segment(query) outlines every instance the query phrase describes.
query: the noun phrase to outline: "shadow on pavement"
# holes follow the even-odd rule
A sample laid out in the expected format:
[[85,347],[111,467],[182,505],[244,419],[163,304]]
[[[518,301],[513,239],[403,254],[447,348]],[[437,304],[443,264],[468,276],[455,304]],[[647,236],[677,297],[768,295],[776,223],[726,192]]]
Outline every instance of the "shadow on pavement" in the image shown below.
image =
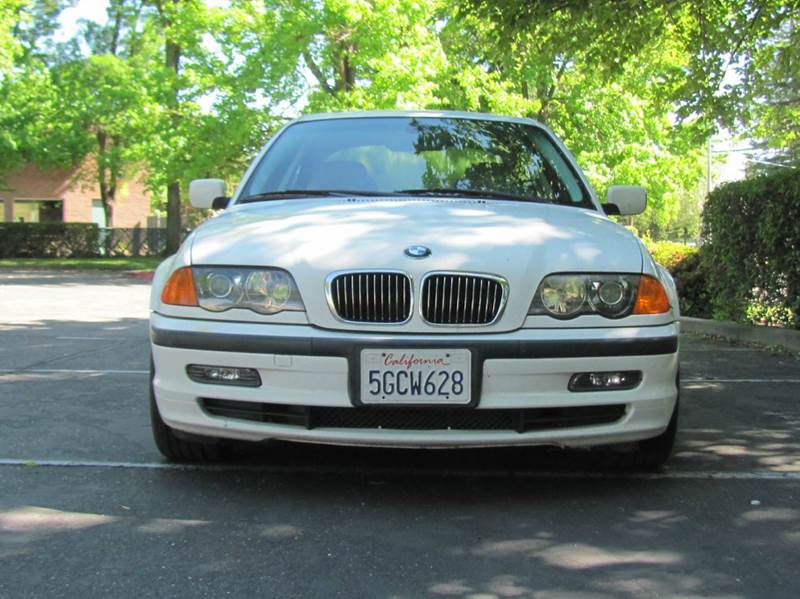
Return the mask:
[[800,485],[786,482],[782,498],[752,507],[753,482],[596,479],[421,479],[402,477],[283,474],[225,471],[71,471],[56,479],[46,469],[18,468],[11,475],[26,488],[24,504],[4,499],[0,505],[0,567],[5,567],[0,589],[14,590],[19,583],[33,595],[48,594],[68,580],[71,592],[99,596],[124,589],[146,595],[193,596],[221,595],[295,597],[527,597],[596,599],[611,597],[794,597],[788,578],[800,539],[800,511],[788,498]]

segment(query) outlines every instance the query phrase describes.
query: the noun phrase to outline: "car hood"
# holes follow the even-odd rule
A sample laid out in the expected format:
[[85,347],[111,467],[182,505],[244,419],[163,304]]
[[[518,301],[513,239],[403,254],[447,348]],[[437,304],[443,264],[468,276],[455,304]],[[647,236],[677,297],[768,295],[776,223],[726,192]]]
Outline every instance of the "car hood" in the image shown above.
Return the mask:
[[[311,323],[342,329],[324,300],[324,283],[330,273],[350,269],[397,269],[405,271],[417,282],[427,272],[442,270],[496,274],[508,279],[510,294],[504,317],[492,327],[503,330],[520,327],[535,289],[544,275],[555,272],[642,272],[642,252],[635,236],[596,211],[555,205],[512,201],[453,199],[361,198],[319,198],[272,201],[235,207],[199,227],[192,236],[191,261],[197,265],[276,266],[290,271],[299,285]],[[411,245],[425,245],[432,253],[425,259],[409,258],[403,250]]]

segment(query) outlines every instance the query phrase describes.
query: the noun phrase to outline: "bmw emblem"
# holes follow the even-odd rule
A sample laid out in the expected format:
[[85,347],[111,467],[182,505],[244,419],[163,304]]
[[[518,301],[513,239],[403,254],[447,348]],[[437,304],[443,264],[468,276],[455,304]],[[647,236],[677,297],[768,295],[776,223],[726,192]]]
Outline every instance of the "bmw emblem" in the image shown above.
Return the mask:
[[427,247],[420,245],[413,245],[406,248],[403,252],[408,256],[414,258],[424,258],[431,255],[431,250]]

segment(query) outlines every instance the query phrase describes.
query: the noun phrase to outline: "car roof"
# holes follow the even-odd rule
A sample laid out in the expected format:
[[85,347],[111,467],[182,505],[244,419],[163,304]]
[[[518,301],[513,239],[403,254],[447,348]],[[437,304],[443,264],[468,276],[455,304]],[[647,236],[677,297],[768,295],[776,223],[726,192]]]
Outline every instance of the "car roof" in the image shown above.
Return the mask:
[[546,128],[543,124],[533,119],[520,117],[507,116],[487,113],[441,110],[369,110],[365,111],[337,112],[307,114],[298,118],[293,122],[301,122],[342,119],[388,117],[416,117],[445,118],[515,122]]

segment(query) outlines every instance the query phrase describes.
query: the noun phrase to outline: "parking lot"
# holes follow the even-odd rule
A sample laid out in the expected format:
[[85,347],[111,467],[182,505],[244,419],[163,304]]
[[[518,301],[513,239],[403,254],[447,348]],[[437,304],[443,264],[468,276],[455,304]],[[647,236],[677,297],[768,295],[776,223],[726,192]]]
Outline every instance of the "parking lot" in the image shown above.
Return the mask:
[[681,339],[682,409],[677,452],[663,473],[652,475],[601,469],[597,452],[542,449],[446,451],[374,450],[278,444],[243,449],[237,462],[213,466],[167,465],[152,443],[147,408],[148,359],[147,284],[118,274],[0,271],[0,597],[84,596],[413,597],[579,599],[661,597],[798,597],[800,586],[793,578],[800,563],[800,361],[789,355],[686,336]]

